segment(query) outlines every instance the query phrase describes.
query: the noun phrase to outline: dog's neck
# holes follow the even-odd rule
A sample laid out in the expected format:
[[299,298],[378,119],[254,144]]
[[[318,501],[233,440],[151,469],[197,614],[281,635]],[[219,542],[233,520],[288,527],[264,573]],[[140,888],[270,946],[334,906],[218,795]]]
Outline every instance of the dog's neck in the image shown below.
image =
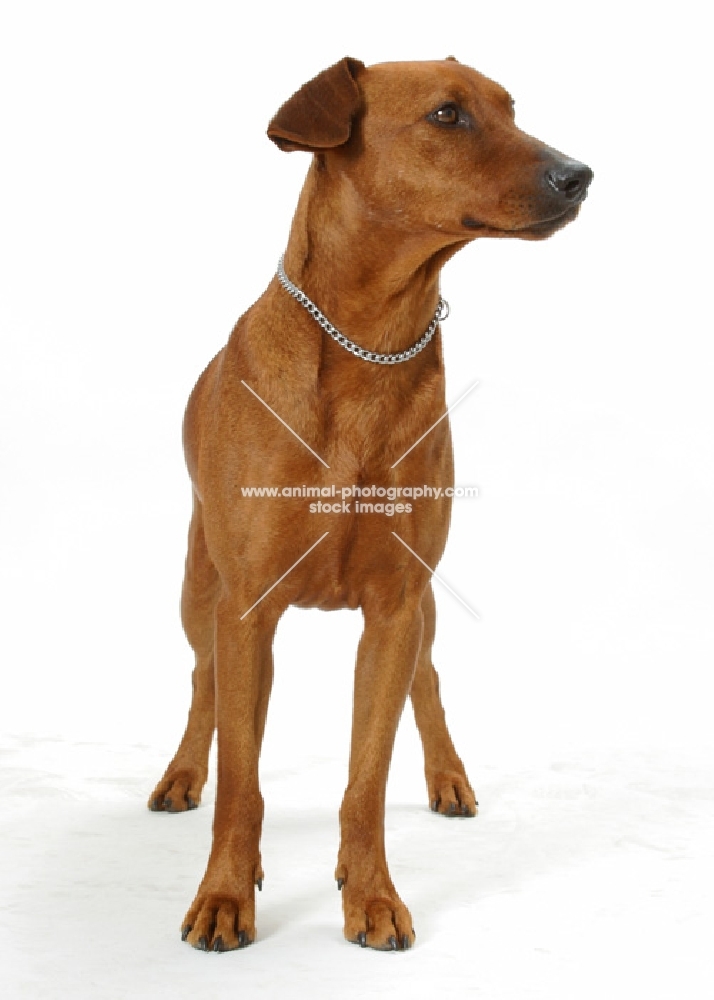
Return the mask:
[[367,350],[388,353],[406,350],[427,330],[439,300],[439,274],[444,262],[458,247],[443,248],[437,236],[413,236],[393,224],[378,224],[345,177],[334,180],[315,161],[311,166],[296,209],[285,255],[285,268],[290,279],[308,295],[342,333]]

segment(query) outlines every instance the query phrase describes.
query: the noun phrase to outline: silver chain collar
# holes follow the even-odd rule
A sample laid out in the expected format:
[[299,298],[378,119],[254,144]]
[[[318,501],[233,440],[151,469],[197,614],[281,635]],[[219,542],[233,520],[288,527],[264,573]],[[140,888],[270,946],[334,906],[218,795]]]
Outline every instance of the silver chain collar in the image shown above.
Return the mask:
[[288,278],[284,268],[284,254],[278,262],[277,276],[283,288],[303,306],[323,329],[339,344],[356,356],[368,361],[385,365],[392,365],[411,359],[425,348],[432,338],[439,323],[448,317],[450,309],[448,303],[440,296],[434,316],[426,331],[416,343],[404,351],[396,353],[386,354],[375,353],[362,348],[342,334],[307,296]]

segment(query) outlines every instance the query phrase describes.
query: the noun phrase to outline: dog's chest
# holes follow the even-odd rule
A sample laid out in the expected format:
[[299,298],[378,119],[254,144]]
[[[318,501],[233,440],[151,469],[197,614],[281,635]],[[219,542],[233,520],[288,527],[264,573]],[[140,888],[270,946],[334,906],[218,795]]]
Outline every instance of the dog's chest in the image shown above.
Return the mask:
[[330,466],[349,478],[357,478],[378,476],[391,478],[391,467],[443,412],[442,394],[431,379],[405,389],[391,373],[366,371],[361,379],[356,375],[352,380],[325,384],[316,401],[316,432],[321,439]]

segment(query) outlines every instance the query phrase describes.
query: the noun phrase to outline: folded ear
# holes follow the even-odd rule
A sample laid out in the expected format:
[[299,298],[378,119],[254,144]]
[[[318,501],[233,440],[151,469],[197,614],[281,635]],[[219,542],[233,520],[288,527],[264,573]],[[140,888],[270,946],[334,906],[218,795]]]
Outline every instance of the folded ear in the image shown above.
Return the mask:
[[312,152],[342,145],[350,138],[353,118],[360,108],[361,96],[356,79],[359,72],[364,69],[364,63],[347,56],[302,86],[278,111],[270,122],[266,134],[284,151],[303,150]]

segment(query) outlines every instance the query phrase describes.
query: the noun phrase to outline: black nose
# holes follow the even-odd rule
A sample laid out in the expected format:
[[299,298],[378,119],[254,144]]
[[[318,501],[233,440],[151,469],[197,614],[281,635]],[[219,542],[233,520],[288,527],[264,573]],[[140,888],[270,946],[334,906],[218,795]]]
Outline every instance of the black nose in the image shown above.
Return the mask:
[[593,178],[593,171],[587,166],[576,161],[564,160],[554,164],[546,171],[545,178],[548,184],[555,193],[569,202],[576,203],[580,201],[585,197],[589,185]]

